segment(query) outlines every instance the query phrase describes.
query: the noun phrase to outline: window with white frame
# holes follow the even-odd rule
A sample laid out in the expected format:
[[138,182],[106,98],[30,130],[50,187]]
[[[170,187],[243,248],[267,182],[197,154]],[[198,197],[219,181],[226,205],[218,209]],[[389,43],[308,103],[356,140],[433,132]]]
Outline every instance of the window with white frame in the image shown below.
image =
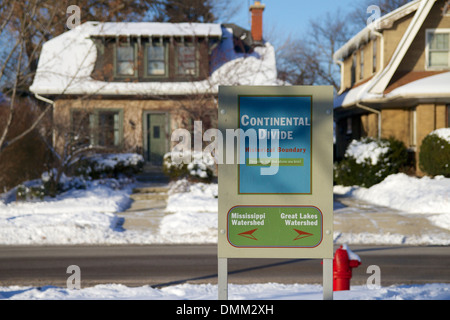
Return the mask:
[[430,69],[450,68],[450,29],[434,29],[432,30],[427,30],[427,37],[426,35],[427,43],[426,49],[427,61],[427,68]]

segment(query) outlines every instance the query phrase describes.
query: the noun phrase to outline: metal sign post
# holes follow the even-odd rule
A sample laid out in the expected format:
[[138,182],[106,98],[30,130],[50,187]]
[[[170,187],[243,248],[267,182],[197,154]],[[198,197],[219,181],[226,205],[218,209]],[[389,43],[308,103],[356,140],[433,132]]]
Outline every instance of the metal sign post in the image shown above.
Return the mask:
[[218,225],[219,299],[227,299],[227,258],[306,258],[323,259],[324,299],[332,298],[332,266],[329,261],[333,258],[333,195],[332,191],[333,169],[333,114],[332,109],[333,89],[329,86],[220,86],[219,91],[219,128],[223,144],[223,152],[219,160],[219,220]]

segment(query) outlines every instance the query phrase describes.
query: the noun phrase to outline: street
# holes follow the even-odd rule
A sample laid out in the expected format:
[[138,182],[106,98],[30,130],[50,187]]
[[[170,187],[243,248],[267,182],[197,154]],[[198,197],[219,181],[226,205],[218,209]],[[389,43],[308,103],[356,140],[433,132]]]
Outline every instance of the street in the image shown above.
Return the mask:
[[[38,286],[51,285],[65,287],[69,276],[66,269],[71,265],[78,265],[81,271],[81,288],[98,284],[119,283],[129,286],[139,286],[148,285],[159,287],[184,283],[217,283],[217,247],[213,245],[120,245],[116,246],[0,246],[0,286],[20,285],[25,286]],[[356,246],[349,246],[362,259],[362,264],[353,271],[352,285],[364,285],[370,275],[366,268],[371,265],[379,265],[381,272],[381,286],[398,284],[450,283],[450,248],[443,246],[416,247],[412,246]],[[321,260],[303,259],[228,259],[229,283],[243,284],[271,282],[286,283],[322,283],[322,269]]]

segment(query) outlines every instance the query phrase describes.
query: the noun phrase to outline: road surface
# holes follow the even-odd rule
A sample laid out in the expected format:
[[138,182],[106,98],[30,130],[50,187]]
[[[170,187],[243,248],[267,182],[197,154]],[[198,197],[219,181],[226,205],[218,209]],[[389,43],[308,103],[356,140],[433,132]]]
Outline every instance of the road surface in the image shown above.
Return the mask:
[[[25,286],[37,286],[52,285],[65,287],[69,276],[66,268],[71,265],[79,265],[81,272],[81,288],[98,284],[119,283],[129,286],[139,286],[148,285],[159,287],[183,283],[217,283],[217,247],[213,245],[129,245],[123,246],[0,246],[0,286],[20,285]],[[402,284],[450,283],[450,248],[437,246],[423,247],[395,246],[349,246],[362,260],[362,265],[353,270],[352,286],[365,284],[370,274],[366,273],[368,265],[379,265],[381,272],[381,285]],[[238,284],[271,282],[286,283],[322,283],[322,271],[321,260],[301,259],[228,259],[229,282]]]

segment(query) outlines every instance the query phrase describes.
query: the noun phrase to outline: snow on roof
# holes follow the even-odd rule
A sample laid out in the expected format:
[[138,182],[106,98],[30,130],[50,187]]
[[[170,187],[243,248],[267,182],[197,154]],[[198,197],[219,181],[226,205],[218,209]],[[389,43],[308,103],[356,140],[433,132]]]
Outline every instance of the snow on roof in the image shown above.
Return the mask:
[[411,82],[397,88],[393,90],[385,96],[391,98],[395,97],[408,96],[424,96],[431,95],[436,97],[439,96],[450,96],[450,72],[447,72],[435,75],[434,75]]
[[450,72],[446,72],[440,74],[434,75],[417,80],[411,82],[397,88],[386,94],[382,95],[374,94],[366,91],[364,85],[359,86],[345,92],[335,98],[334,103],[334,107],[345,107],[356,104],[356,102],[381,102],[398,99],[407,98],[444,98],[442,97],[450,98]]
[[172,23],[150,22],[107,22],[103,23],[95,22],[87,22],[87,26],[91,29],[90,34],[100,36],[115,36],[119,35],[126,36],[157,36],[161,35],[168,36],[190,36],[194,35],[203,36],[216,36],[220,37],[222,34],[221,28],[219,24],[211,23]]
[[[277,85],[277,75],[274,48],[268,42],[263,46],[255,48],[253,54],[241,54],[234,51],[232,31],[217,24],[185,23],[176,24],[168,23],[99,23],[87,22],[46,42],[43,46],[38,66],[33,83],[29,89],[33,92],[39,94],[84,94],[125,95],[175,95],[205,93],[218,93],[218,85]],[[91,37],[95,36],[138,35],[164,35],[172,36],[179,35],[205,35],[222,37],[219,46],[215,49],[217,54],[212,55],[212,73],[208,79],[199,81],[179,82],[110,82],[94,80],[91,76],[97,57],[97,49]]]
[[421,1],[422,0],[414,0],[404,5],[372,22],[359,32],[345,44],[335,52],[333,56],[334,60],[344,59],[366,42],[373,36],[374,31],[380,31],[386,28],[392,27],[392,23],[407,15],[417,10]]

